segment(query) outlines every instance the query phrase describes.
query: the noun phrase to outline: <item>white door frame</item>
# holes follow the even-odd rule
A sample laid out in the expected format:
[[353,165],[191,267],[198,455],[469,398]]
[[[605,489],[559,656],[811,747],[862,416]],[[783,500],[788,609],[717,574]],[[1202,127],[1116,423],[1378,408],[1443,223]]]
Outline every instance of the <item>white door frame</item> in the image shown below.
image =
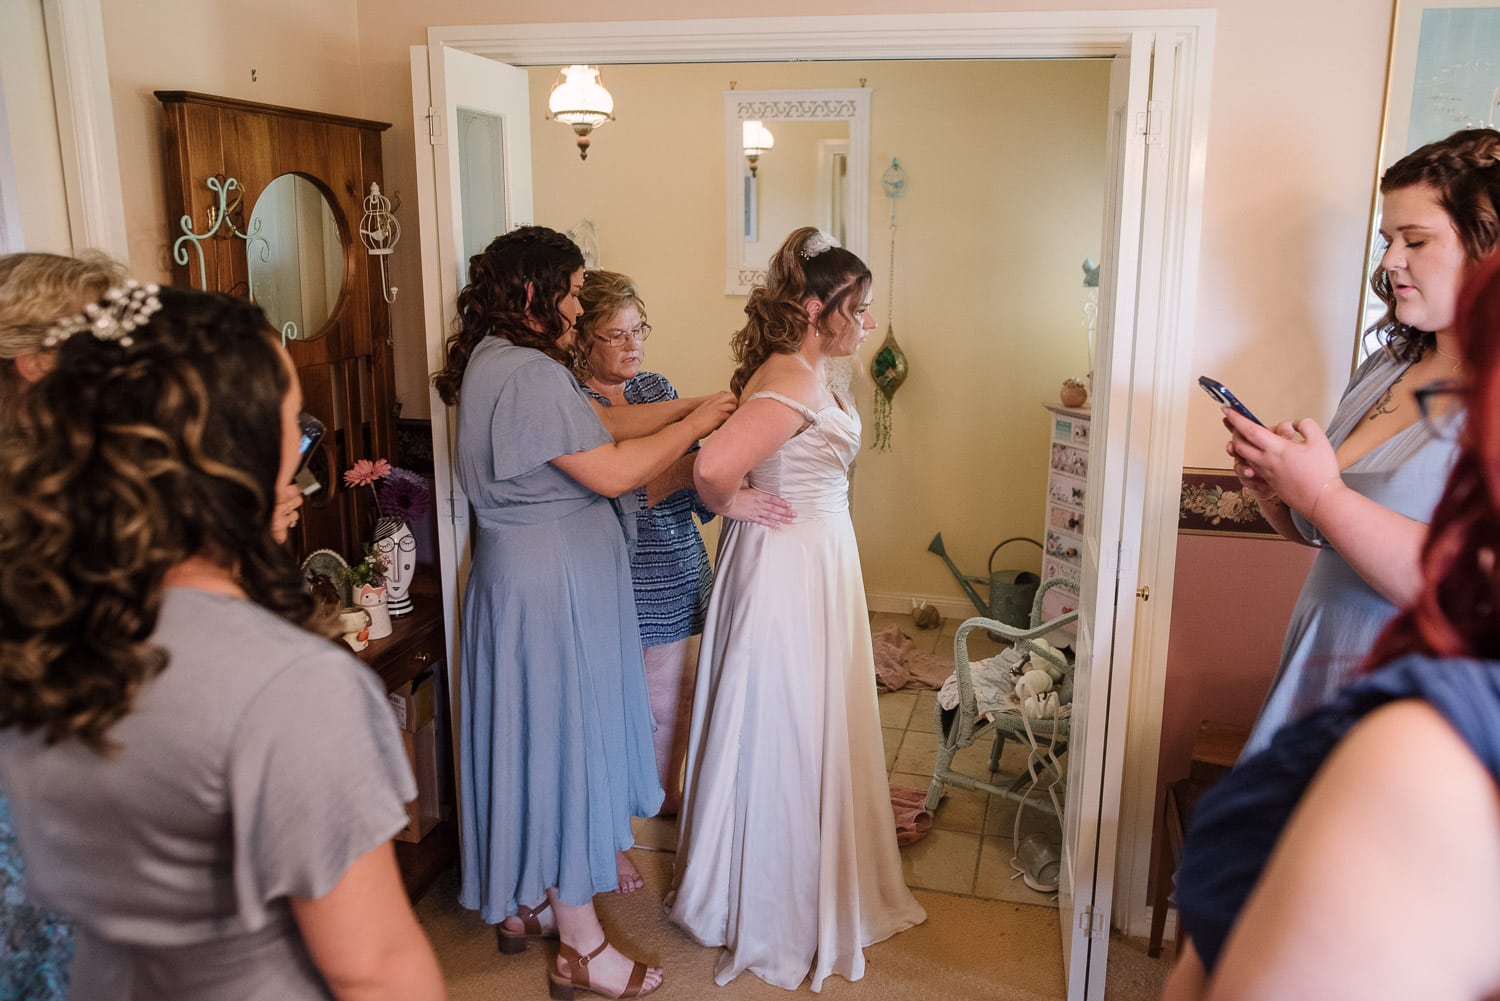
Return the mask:
[[448,45],[516,65],[890,59],[1108,58],[1123,50],[1135,30],[1155,32],[1157,52],[1176,51],[1169,124],[1157,137],[1170,161],[1166,190],[1148,211],[1157,211],[1163,241],[1141,265],[1139,293],[1155,333],[1151,400],[1141,401],[1151,427],[1139,555],[1139,580],[1154,600],[1138,602],[1130,691],[1112,924],[1133,935],[1145,935],[1149,919],[1147,886],[1176,550],[1176,536],[1196,300],[1215,12],[1210,10],[1125,10],[963,14],[873,15],[429,27],[428,45]]
[[89,248],[104,251],[122,263],[130,260],[100,0],[41,0],[52,74],[73,251]]

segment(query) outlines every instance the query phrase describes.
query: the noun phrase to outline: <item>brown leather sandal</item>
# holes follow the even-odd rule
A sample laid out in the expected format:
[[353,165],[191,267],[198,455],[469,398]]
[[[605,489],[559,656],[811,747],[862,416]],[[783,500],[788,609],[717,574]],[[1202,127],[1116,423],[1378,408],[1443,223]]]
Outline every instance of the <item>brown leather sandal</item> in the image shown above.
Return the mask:
[[586,956],[582,956],[572,947],[565,943],[559,942],[559,957],[569,963],[569,974],[565,976],[557,972],[554,965],[549,971],[549,995],[556,1001],[574,1001],[576,990],[582,990],[612,999],[634,999],[654,992],[664,981],[659,981],[657,985],[642,991],[642,986],[649,968],[646,963],[637,961],[625,988],[621,993],[615,994],[591,985],[587,967],[589,962],[603,953],[609,944],[606,938],[599,947]]
[[523,930],[518,932],[506,927],[503,923],[496,925],[497,940],[499,952],[506,955],[522,953],[526,950],[528,941],[533,939],[558,938],[557,929],[544,930],[538,917],[550,907],[550,900],[545,898],[541,905],[534,909],[523,905],[519,905],[515,915],[522,922]]

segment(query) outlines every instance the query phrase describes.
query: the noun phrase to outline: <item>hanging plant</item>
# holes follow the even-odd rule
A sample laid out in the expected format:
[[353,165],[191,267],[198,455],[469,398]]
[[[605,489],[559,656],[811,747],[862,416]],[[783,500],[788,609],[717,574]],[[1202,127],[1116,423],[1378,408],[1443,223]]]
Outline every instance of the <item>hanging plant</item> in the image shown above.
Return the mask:
[[895,337],[893,323],[897,221],[896,216],[896,200],[905,195],[906,173],[894,157],[891,165],[882,176],[882,182],[891,206],[889,266],[887,288],[887,328],[884,340],[876,351],[871,363],[871,374],[878,391],[874,395],[874,414],[875,428],[873,446],[879,452],[889,451],[892,445],[892,400],[896,391],[905,380],[908,373],[908,361]]
[[871,362],[871,374],[878,391],[874,397],[875,423],[874,447],[878,451],[888,451],[891,446],[892,428],[892,399],[896,391],[905,380],[908,373],[907,359],[895,337],[893,327],[888,324],[886,335]]

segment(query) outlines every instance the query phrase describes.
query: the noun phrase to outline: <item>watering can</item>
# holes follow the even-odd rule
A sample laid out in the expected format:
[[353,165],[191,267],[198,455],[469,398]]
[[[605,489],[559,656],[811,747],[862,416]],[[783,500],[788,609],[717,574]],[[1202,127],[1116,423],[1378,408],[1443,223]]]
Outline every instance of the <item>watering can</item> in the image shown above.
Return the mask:
[[[1029,571],[1015,570],[994,570],[993,565],[995,557],[1004,546],[1014,542],[1027,542],[1042,548],[1039,541],[1025,537],[1014,537],[1004,540],[993,549],[989,558],[988,577],[963,575],[947,554],[939,532],[927,548],[942,559],[980,614],[1017,628],[1030,628],[1030,615],[1034,597],[1040,583],[1040,576]],[[988,582],[988,602],[983,599],[973,584]]]

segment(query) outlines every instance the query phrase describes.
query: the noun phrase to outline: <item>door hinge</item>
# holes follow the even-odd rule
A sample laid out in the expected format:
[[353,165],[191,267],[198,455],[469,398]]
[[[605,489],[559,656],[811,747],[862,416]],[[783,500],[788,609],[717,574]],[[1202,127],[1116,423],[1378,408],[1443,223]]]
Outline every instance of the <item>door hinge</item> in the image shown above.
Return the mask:
[[1092,905],[1086,905],[1078,916],[1078,928],[1086,939],[1092,939],[1096,933],[1102,933],[1105,929],[1101,926],[1103,921],[1095,921],[1095,911]]
[[448,508],[448,520],[452,523],[457,523],[459,520],[459,499],[455,494],[451,493],[447,496]]
[[1161,101],[1148,101],[1146,111],[1137,113],[1136,120],[1136,134],[1144,136],[1146,145],[1160,144],[1161,140],[1160,130],[1164,113]]
[[439,145],[443,143],[439,133],[437,116],[434,108],[429,105],[425,118],[430,145]]

